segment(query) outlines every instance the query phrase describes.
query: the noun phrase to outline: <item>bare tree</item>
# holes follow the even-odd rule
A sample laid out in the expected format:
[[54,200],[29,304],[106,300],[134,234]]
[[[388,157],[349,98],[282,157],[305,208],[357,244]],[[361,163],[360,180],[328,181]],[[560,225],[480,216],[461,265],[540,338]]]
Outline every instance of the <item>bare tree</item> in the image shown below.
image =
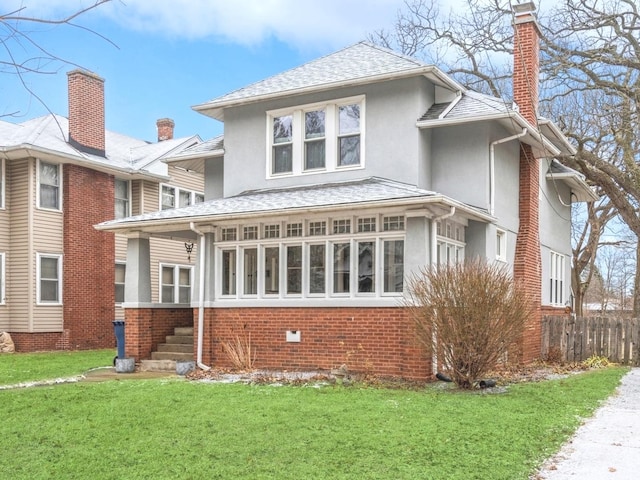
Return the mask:
[[[564,164],[581,172],[589,182],[598,187],[637,239],[640,235],[640,138],[637,134],[640,129],[640,17],[637,0],[565,0],[540,21],[542,32],[540,109],[543,114],[560,121],[560,126],[577,147],[577,155],[560,159]],[[430,49],[437,57],[421,56],[427,60],[437,60],[439,65],[470,88],[506,98],[510,96],[509,72],[512,47],[512,14],[509,0],[468,0],[466,12],[442,16],[431,0],[406,0],[404,13],[400,14],[393,32],[378,32],[370,36],[372,40],[387,46],[403,49],[405,53],[420,53],[420,49]],[[640,275],[636,274],[633,292],[635,317],[640,315]],[[586,250],[574,252],[576,257],[596,254],[595,241],[581,243]],[[589,231],[605,219],[607,215],[589,219]],[[593,265],[593,260],[583,259],[576,267]],[[636,269],[640,262],[640,247],[636,246]]]
[[[29,15],[28,0],[26,0],[19,9],[8,12],[0,12],[0,74],[14,76],[19,84],[23,88],[48,110],[47,105],[29,85],[25,78],[30,74],[48,75],[57,73],[61,68],[67,66],[82,67],[68,58],[61,57],[50,50],[43,44],[35,39],[34,30],[36,26],[60,26],[83,30],[100,37],[112,44],[109,40],[95,31],[76,23],[77,19],[84,14],[112,0],[95,0],[88,6],[77,10],[72,13],[59,18],[43,18]],[[3,116],[15,116],[19,112],[7,112]]]

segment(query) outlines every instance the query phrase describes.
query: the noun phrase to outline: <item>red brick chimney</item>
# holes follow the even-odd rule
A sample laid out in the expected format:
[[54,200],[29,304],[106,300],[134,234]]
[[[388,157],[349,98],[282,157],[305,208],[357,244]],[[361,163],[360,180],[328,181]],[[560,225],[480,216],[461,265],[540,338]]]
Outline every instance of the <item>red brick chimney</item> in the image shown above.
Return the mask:
[[157,134],[158,142],[173,139],[174,133],[174,125],[175,125],[173,120],[169,118],[163,118],[156,121],[157,128]]
[[[520,152],[519,193],[519,229],[515,247],[514,278],[524,284],[536,307],[535,314],[528,324],[522,340],[522,358],[526,363],[540,357],[541,320],[541,266],[539,232],[539,187],[540,165],[539,160],[534,157],[532,149],[529,145],[521,144]],[[539,28],[535,13],[536,8],[533,2],[513,5],[514,16],[514,57],[513,90],[514,100],[518,106],[521,114],[534,128],[537,124],[539,63]]]
[[93,73],[81,70],[74,70],[67,73],[68,77],[69,119],[69,144],[87,153],[105,156],[105,119],[104,96],[104,79]]

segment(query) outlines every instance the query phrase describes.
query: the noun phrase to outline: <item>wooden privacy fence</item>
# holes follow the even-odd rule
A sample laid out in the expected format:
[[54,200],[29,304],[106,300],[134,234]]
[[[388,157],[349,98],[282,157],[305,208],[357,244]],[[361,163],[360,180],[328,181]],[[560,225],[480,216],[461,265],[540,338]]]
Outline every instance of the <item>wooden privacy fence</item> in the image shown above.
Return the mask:
[[640,319],[629,319],[601,317],[545,316],[542,323],[542,340],[541,353],[543,359],[561,360],[567,362],[577,362],[585,360],[594,355],[605,357],[614,362],[627,365],[640,366]]

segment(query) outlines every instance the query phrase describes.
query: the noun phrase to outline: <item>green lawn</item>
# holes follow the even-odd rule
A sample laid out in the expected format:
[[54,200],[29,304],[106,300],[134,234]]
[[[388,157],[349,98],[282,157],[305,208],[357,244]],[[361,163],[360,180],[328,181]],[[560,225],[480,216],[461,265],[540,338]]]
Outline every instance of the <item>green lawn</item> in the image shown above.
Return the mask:
[[115,349],[107,349],[103,350],[47,353],[32,353],[28,354],[22,353],[0,354],[0,385],[10,385],[41,380],[46,380],[79,375],[92,368],[98,367],[111,366],[116,353]]
[[[0,478],[25,479],[238,479],[526,479],[538,463],[555,451],[593,409],[614,390],[626,369],[610,368],[576,375],[560,380],[510,386],[507,393],[490,395],[447,391],[431,386],[419,391],[350,386],[305,387],[201,383],[182,380],[127,380],[98,383],[80,383],[0,391]],[[0,356],[0,370],[6,360]]]

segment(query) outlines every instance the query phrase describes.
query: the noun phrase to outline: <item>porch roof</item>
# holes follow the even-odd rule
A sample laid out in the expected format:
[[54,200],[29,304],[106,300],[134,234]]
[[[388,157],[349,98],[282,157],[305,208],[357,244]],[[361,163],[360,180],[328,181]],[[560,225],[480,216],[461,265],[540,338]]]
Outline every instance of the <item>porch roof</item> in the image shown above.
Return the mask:
[[371,177],[362,180],[310,185],[285,188],[247,191],[235,196],[211,200],[187,207],[160,211],[106,222],[96,225],[96,229],[121,233],[145,232],[159,235],[172,233],[178,238],[192,238],[195,234],[191,230],[195,224],[206,225],[231,220],[241,220],[318,212],[350,211],[355,209],[404,207],[413,210],[428,208],[425,214],[434,216],[451,211],[451,207],[455,207],[457,212],[466,218],[485,222],[495,221],[485,210],[464,204],[446,196],[411,185],[376,177]]

